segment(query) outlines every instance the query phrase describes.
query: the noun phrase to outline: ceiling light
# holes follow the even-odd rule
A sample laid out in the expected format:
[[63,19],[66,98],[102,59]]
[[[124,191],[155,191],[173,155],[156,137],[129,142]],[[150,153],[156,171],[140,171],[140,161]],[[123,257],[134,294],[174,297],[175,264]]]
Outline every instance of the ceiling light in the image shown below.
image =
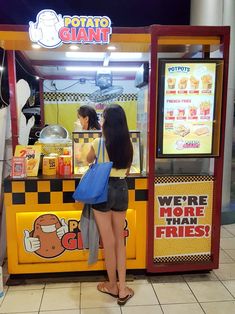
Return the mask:
[[117,49],[115,46],[108,46],[107,49],[113,51]]
[[[66,67],[66,70],[69,71],[87,72],[91,72],[102,71],[100,70],[104,69],[103,67],[94,67],[96,66],[87,67],[83,66],[85,67],[79,66],[81,67]],[[138,67],[105,67],[105,68],[106,69],[113,72],[135,72],[140,68]]]
[[41,47],[37,44],[32,44],[32,48],[36,49],[40,49]]
[[72,50],[79,50],[81,48],[75,45],[71,45],[69,48]]
[[34,77],[36,78],[34,79],[39,80],[39,77],[37,76]]
[[142,53],[126,52],[112,52],[110,57],[110,61],[114,61],[115,59],[115,61],[124,60],[128,61],[131,60],[141,60],[143,56],[143,54]]
[[103,59],[105,55],[105,53],[101,52],[66,52],[65,54],[67,58],[72,58],[80,60],[88,60],[103,61]]
[[4,67],[0,66],[0,71],[2,72],[4,69]]

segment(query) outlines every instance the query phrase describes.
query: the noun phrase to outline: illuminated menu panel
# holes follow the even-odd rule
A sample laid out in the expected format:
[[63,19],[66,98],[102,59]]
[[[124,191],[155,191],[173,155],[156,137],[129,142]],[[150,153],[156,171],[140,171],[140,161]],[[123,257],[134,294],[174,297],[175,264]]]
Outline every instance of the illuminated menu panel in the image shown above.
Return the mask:
[[161,82],[161,93],[160,104],[162,107],[162,111],[160,115],[161,120],[160,123],[162,127],[160,155],[199,155],[212,154],[213,134],[214,108],[215,102],[216,62],[195,62],[165,62],[162,68],[163,72],[159,75],[163,75]]

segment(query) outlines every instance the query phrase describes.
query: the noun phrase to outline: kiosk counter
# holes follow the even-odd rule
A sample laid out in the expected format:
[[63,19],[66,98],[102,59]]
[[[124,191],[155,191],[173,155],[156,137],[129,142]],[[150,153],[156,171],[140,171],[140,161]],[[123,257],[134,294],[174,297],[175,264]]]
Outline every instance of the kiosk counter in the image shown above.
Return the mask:
[[[43,177],[22,179],[23,180],[11,179],[5,179],[5,202],[7,218],[7,237],[8,259],[8,270],[10,274],[58,272],[86,271],[91,270],[104,270],[104,266],[102,244],[101,242],[98,258],[98,262],[88,267],[88,250],[84,250],[79,225],[83,204],[75,202],[72,196],[76,186],[79,182],[79,178],[72,176],[68,178],[51,177],[47,178]],[[144,269],[146,266],[146,222],[147,200],[147,178],[141,177],[128,177],[127,181],[129,190],[129,207],[127,213],[126,224],[123,231],[127,248],[127,269]]]

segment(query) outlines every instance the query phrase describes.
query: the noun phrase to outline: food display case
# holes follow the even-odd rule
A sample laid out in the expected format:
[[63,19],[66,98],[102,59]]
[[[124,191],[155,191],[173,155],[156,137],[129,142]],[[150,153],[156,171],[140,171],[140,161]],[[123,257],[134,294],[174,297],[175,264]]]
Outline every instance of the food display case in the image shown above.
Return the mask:
[[[73,152],[73,162],[74,174],[83,174],[87,170],[89,166],[86,157],[90,149],[91,142],[96,138],[101,136],[101,131],[82,131],[78,132],[72,132]],[[133,160],[130,171],[130,174],[141,174],[142,169],[141,164],[141,154],[140,135],[140,131],[130,131],[130,137],[133,147]]]

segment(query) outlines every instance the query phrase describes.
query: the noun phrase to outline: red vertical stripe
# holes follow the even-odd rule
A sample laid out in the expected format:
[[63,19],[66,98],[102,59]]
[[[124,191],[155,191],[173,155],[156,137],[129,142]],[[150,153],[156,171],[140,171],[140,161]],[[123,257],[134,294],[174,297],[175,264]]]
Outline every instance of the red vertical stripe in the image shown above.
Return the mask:
[[16,92],[16,77],[15,56],[15,51],[7,51],[7,55],[8,73],[9,90],[10,102],[11,123],[12,131],[12,144],[13,152],[14,154],[15,147],[18,143],[18,120],[17,113]]

